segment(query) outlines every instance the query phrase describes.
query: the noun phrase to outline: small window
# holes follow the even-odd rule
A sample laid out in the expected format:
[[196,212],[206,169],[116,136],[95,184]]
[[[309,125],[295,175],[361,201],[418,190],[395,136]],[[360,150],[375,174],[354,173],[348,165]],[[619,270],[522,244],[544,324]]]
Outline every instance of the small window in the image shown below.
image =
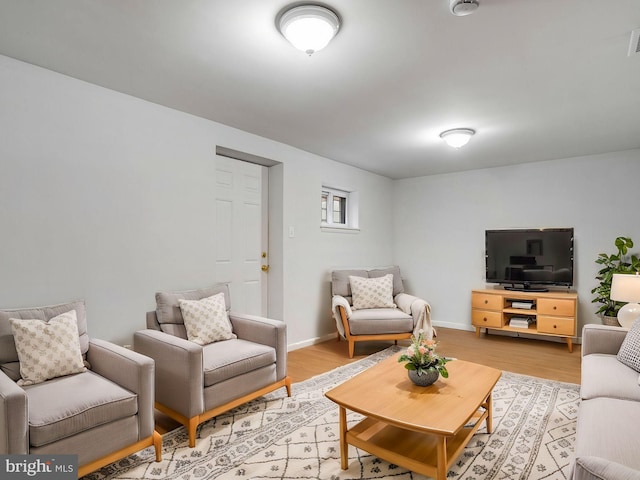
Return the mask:
[[357,210],[357,194],[354,192],[350,192],[327,187],[323,187],[321,195],[321,227],[354,229],[358,228],[357,221],[358,217]]

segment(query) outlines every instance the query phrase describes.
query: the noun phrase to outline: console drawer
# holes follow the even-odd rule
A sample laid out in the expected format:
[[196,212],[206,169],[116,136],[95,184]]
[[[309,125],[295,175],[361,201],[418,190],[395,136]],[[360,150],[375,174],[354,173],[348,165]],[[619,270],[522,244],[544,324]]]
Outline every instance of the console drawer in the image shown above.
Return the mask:
[[575,322],[574,317],[568,318],[538,315],[537,320],[537,329],[538,333],[546,333],[567,336],[575,336]]
[[537,310],[538,314],[546,315],[569,316],[574,316],[575,310],[575,301],[564,299],[555,299],[539,298],[537,301]]
[[501,312],[482,310],[472,309],[472,325],[479,327],[489,327],[502,328],[502,314]]
[[477,293],[472,293],[472,307],[476,308],[492,310],[501,310],[503,307],[502,295],[496,295]]

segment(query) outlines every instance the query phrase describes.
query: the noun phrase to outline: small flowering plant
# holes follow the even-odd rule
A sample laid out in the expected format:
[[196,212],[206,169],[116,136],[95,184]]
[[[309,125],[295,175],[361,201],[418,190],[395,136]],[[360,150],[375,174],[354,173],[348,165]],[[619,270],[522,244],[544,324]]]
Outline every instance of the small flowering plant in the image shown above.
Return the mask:
[[408,370],[416,370],[419,376],[428,371],[438,371],[443,378],[448,378],[448,372],[445,365],[450,359],[437,355],[435,351],[437,343],[432,340],[427,340],[423,338],[423,331],[420,330],[418,337],[412,336],[412,344],[407,348],[406,352],[399,357],[398,362],[407,362],[404,367]]

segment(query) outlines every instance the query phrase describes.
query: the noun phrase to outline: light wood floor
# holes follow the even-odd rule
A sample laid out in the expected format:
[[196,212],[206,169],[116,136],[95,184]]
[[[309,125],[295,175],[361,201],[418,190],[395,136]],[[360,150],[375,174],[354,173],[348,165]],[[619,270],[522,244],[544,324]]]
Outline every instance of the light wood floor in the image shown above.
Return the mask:
[[[486,365],[502,370],[564,382],[580,384],[580,359],[581,345],[574,345],[573,353],[569,353],[566,343],[561,343],[534,339],[516,338],[482,333],[479,339],[473,332],[442,328],[437,328],[437,350],[439,354]],[[368,342],[356,343],[354,358],[349,360],[347,342],[342,339],[339,343],[336,339],[288,352],[288,373],[294,384],[360,359],[391,346],[394,342]],[[162,435],[180,425],[156,410],[156,428]],[[408,341],[404,341],[400,345],[408,345]]]
[[[569,353],[566,343],[553,342],[536,339],[516,338],[484,333],[478,338],[474,332],[442,328],[438,328],[436,341],[438,342],[437,350],[440,355],[483,364],[502,370],[564,382],[580,384],[580,359],[581,345],[574,345],[573,353]],[[364,358],[393,344],[393,342],[368,342],[356,343],[354,359],[348,359],[347,341],[332,340],[297,350],[288,353],[288,371],[293,383],[299,382],[356,360]],[[408,341],[399,344],[408,346]]]

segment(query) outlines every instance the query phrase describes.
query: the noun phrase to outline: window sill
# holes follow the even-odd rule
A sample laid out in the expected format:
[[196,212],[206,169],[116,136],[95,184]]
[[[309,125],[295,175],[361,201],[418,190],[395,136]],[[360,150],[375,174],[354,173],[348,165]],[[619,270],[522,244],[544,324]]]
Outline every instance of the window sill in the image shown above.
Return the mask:
[[345,233],[356,234],[360,232],[359,228],[350,227],[348,226],[344,226],[330,225],[322,224],[320,228],[322,232],[331,233]]

